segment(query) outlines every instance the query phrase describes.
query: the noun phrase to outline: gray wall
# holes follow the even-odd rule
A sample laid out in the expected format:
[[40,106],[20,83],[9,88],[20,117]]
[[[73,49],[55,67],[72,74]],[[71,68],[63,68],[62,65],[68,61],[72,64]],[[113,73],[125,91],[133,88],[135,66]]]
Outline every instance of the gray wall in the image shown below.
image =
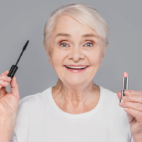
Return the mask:
[[[116,0],[118,1],[110,0],[74,0],[70,1],[64,0],[41,0],[37,1],[33,0],[25,0],[21,1],[17,0],[8,1],[0,0],[0,74],[8,69],[10,69],[12,65],[16,63],[17,60],[26,41],[30,40],[29,44],[22,57],[18,65],[19,68],[16,74],[18,84],[19,84],[20,97],[22,98],[26,96],[34,94],[42,91],[51,86],[55,85],[58,77],[52,67],[49,63],[44,48],[42,44],[43,38],[43,31],[44,25],[50,14],[54,10],[60,6],[72,3],[85,3],[92,6],[97,9],[106,21],[110,30],[109,45],[104,58],[103,63],[98,72],[94,78],[95,83],[113,91],[116,92],[121,90],[123,72],[126,71],[129,76],[129,89],[135,90],[142,91],[142,68],[141,64],[142,56],[142,48],[141,44],[142,38],[142,20],[141,15],[142,11],[141,4],[142,6],[142,1],[138,0],[133,1],[127,0]],[[10,84],[7,88],[8,91],[10,91]]]

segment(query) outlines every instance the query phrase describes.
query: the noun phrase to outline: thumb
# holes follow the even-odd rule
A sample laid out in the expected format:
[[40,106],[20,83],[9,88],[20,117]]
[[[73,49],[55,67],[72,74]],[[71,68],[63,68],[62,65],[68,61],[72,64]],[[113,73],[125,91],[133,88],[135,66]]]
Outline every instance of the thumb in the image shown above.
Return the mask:
[[14,95],[14,96],[19,98],[19,89],[18,84],[16,78],[16,77],[15,75],[10,83],[11,87],[11,94]]

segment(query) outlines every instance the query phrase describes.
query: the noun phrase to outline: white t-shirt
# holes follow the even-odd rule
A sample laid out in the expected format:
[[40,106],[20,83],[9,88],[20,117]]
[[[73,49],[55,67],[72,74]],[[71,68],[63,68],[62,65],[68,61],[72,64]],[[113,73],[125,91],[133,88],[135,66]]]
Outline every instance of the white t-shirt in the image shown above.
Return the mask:
[[88,112],[83,113],[79,114],[73,114],[67,113],[60,109],[55,102],[52,96],[52,87],[50,87],[43,91],[43,92],[28,96],[27,96],[20,100],[17,115],[16,124],[11,142],[133,142],[133,138],[131,133],[127,115],[123,108],[119,106],[119,100],[117,94],[99,85],[100,89],[100,98],[98,103],[95,108]]

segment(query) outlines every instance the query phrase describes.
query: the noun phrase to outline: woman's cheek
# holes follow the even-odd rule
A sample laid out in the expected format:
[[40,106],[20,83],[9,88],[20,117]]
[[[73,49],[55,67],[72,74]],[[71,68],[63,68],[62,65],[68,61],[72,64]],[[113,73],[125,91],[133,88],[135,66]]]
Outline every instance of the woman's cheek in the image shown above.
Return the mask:
[[94,52],[96,51],[92,52],[94,51],[90,52],[91,53],[87,54],[88,61],[89,59],[90,64],[95,65],[100,63],[101,59],[101,54],[98,52]]
[[64,61],[63,62],[64,58],[64,53],[59,50],[58,51],[54,51],[52,55],[52,61],[54,66],[59,67],[63,65]]

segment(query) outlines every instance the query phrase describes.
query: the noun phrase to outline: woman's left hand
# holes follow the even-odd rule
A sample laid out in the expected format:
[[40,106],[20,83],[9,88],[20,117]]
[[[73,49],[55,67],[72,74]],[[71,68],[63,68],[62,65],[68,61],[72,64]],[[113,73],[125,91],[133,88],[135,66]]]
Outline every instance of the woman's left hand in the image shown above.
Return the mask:
[[[127,110],[124,109],[127,114],[130,126],[131,132],[134,135],[142,135],[142,91],[126,90],[124,92],[125,95],[122,100],[123,100],[124,104],[121,102],[119,102],[119,105],[124,108],[127,108]],[[117,92],[117,95],[120,100],[121,96],[121,91]]]

